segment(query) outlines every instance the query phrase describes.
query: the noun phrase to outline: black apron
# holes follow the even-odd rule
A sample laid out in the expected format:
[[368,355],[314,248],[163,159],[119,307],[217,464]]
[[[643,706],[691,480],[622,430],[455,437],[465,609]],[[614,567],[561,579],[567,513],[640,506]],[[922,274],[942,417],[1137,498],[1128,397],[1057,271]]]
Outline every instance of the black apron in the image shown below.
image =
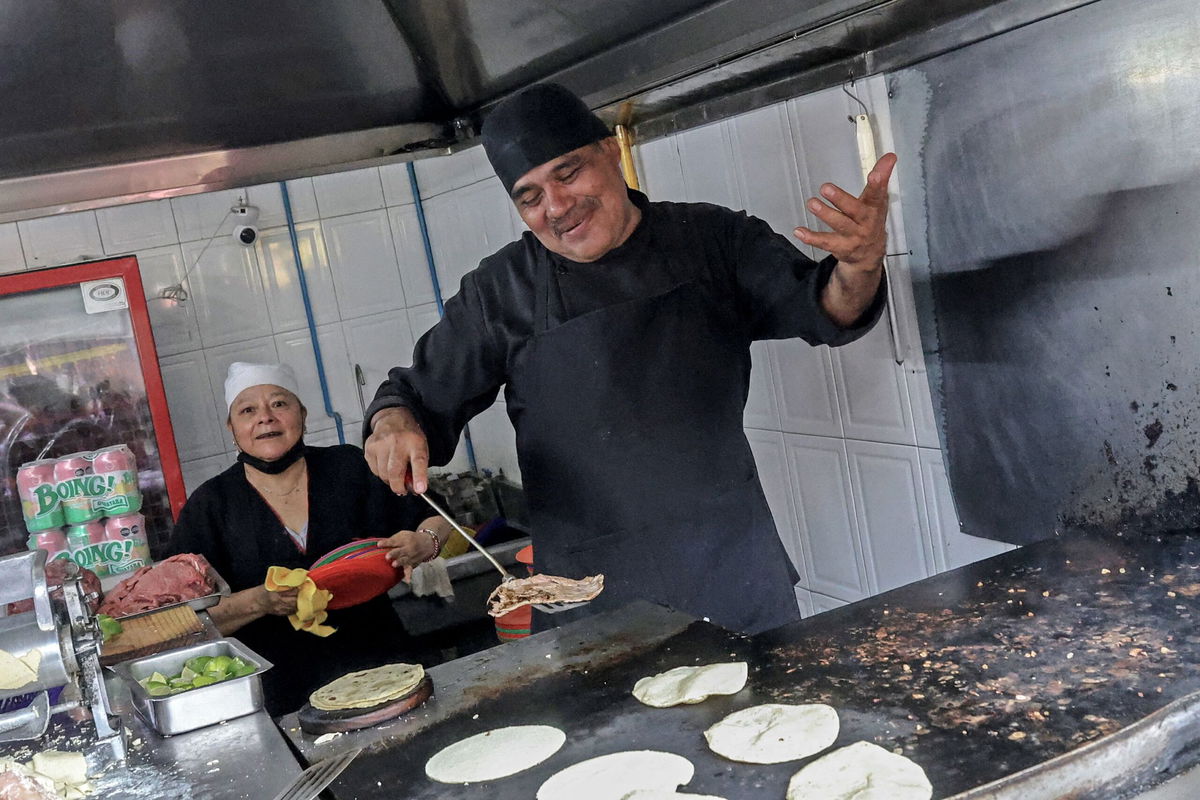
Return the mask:
[[[800,618],[793,587],[798,578],[777,535],[742,425],[750,347],[730,302],[717,302],[724,289],[687,278],[651,296],[604,307],[552,327],[548,302],[555,267],[550,255],[540,248],[536,266],[534,336],[510,367],[510,383],[521,387],[521,403],[511,406],[523,481],[530,508],[536,569],[543,573],[576,578],[603,572],[606,590],[580,611],[534,616],[537,629],[644,598],[738,631],[759,632]],[[652,250],[699,257],[682,238]]]

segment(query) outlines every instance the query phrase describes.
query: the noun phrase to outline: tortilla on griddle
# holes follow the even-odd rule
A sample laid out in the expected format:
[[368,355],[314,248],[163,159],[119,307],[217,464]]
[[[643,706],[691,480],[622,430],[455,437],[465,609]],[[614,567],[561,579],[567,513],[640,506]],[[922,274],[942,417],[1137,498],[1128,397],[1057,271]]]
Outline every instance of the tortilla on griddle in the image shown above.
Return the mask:
[[566,739],[565,733],[558,728],[542,725],[525,725],[504,727],[477,734],[445,747],[428,760],[425,767],[426,775],[431,779],[442,783],[461,784],[492,780],[509,776],[530,768],[549,758],[561,748]]
[[402,697],[417,687],[425,677],[425,671],[420,664],[397,663],[347,674],[314,691],[309,698],[310,704],[317,710],[332,711],[375,707]]
[[593,758],[577,763],[554,774],[541,785],[536,794],[536,800],[622,800],[635,791],[643,789],[674,791],[679,785],[689,783],[694,773],[694,766],[684,757],[667,752],[642,750],[620,752]]
[[870,742],[861,741],[832,752],[805,766],[792,777],[787,788],[786,800],[808,800],[815,797],[824,800],[929,800],[932,795],[932,787],[922,768],[908,758],[891,752]]
[[726,798],[710,795],[703,795],[664,790],[656,790],[638,789],[624,796],[621,800],[671,800],[675,799],[692,800],[726,800]]
[[733,662],[698,666],[684,666],[638,680],[633,689],[633,695],[645,705],[662,708],[676,705],[698,703],[713,695],[734,695],[745,687],[748,675],[748,666],[746,662]]
[[837,737],[840,725],[836,710],[826,704],[764,704],[744,709],[729,715],[706,730],[704,735],[711,750],[724,758],[744,763],[773,764],[802,759],[820,752],[833,744]]

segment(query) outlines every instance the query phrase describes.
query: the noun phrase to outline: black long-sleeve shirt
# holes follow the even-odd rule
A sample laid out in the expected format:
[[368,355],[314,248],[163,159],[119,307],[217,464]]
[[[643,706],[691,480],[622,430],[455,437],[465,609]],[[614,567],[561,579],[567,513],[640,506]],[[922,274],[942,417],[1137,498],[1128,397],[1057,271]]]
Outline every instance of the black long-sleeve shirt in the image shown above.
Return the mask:
[[[550,323],[555,326],[603,307],[654,295],[689,279],[703,282],[717,303],[733,305],[741,326],[727,334],[746,341],[800,337],[811,344],[843,345],[864,335],[880,317],[887,294],[883,282],[871,306],[853,327],[837,327],[820,306],[821,295],[836,263],[832,256],[817,264],[760,219],[711,204],[650,203],[640,192],[629,192],[643,213],[641,222],[626,242],[593,263],[577,263],[548,252],[530,232],[482,261],[478,268],[464,276],[459,292],[446,302],[444,316],[416,345],[412,367],[392,369],[364,416],[364,438],[369,435],[372,415],[384,408],[403,405],[413,411],[428,440],[432,465],[444,464],[451,458],[465,422],[491,405],[503,385],[511,415],[524,401],[524,387],[508,384],[509,367],[534,334],[535,257],[549,257],[556,266],[549,298]],[[687,252],[664,252],[663,243],[683,237],[688,241]],[[743,374],[729,377],[749,384],[749,352]]]

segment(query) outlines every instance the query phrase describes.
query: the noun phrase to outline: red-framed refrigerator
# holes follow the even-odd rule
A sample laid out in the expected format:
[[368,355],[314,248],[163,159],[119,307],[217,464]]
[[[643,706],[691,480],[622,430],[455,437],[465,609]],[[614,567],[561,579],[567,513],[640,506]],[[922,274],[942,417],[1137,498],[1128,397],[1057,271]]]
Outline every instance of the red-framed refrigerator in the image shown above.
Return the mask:
[[0,276],[0,555],[26,549],[29,535],[24,522],[16,477],[21,464],[125,443],[134,453],[147,537],[157,556],[186,497],[137,261],[133,256]]

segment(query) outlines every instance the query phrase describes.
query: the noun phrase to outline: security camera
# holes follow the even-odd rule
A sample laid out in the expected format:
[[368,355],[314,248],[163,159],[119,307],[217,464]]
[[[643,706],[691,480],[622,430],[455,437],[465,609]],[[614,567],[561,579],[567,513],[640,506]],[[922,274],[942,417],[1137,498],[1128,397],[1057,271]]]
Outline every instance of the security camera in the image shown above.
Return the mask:
[[237,205],[232,207],[230,213],[235,222],[232,235],[235,241],[243,246],[250,247],[258,240],[258,230],[255,224],[259,217],[259,208],[249,205]]

